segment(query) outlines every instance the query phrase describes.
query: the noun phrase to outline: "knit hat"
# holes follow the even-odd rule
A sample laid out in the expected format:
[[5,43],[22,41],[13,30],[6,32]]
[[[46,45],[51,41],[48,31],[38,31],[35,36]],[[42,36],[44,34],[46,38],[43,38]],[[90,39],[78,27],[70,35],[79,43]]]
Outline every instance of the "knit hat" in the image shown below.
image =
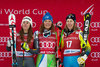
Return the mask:
[[76,19],[75,14],[70,14],[66,17],[66,21],[68,19],[73,19],[75,23],[76,21]]
[[32,26],[32,21],[31,17],[27,16],[25,16],[22,21],[21,25],[21,27],[24,21],[28,21],[31,25],[32,27],[33,25]]
[[53,19],[49,12],[48,12],[43,16],[42,21],[43,24],[45,20],[51,20],[53,24]]

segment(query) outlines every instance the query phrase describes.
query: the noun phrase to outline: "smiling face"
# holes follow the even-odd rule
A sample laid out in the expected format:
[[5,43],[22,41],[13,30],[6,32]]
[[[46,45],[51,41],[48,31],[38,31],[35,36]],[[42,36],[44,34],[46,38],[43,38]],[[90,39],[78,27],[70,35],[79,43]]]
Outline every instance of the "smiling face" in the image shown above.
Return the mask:
[[45,29],[50,29],[50,28],[52,25],[52,21],[50,20],[46,20],[45,19],[44,24]]
[[67,19],[66,22],[66,24],[69,30],[72,30],[73,29],[74,23],[73,19]]
[[28,30],[30,26],[30,22],[26,21],[25,20],[22,24],[22,26],[23,30],[29,31]]

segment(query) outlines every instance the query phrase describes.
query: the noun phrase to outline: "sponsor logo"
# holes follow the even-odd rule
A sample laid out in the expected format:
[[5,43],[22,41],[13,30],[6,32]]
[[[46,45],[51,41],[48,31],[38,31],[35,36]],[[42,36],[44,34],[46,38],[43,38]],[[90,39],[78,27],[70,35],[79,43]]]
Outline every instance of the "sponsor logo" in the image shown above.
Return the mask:
[[0,42],[7,42],[9,39],[9,37],[0,37]]
[[64,40],[72,39],[77,40],[79,38],[77,37],[71,37],[69,38],[64,38]]
[[100,28],[100,22],[93,22],[89,25],[93,28]]
[[40,41],[41,46],[39,47],[42,48],[49,48],[54,49],[55,47],[55,42],[47,41],[49,42],[45,41]]
[[90,44],[93,46],[98,46],[98,44]]
[[90,41],[93,43],[100,43],[100,37],[91,37]]
[[90,60],[94,62],[95,61],[96,62],[100,60],[98,59],[92,59]]
[[9,26],[9,24],[0,24],[0,26]]
[[0,57],[11,57],[11,52],[0,52]]
[[91,5],[91,6],[87,8],[84,12],[82,10],[81,14],[82,16],[86,14],[87,13],[91,13],[89,14],[93,15],[93,11],[94,7],[93,8],[94,4]]
[[92,58],[100,58],[100,52],[92,52],[91,55]]

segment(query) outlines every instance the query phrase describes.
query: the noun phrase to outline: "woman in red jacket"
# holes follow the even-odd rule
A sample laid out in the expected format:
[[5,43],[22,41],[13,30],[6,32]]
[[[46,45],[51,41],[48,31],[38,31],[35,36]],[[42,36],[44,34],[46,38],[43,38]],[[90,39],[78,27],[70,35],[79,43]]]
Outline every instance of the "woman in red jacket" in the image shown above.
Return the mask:
[[[25,16],[22,21],[21,25],[21,29],[19,33],[17,34],[16,41],[16,52],[17,50],[16,54],[17,58],[18,67],[35,67],[33,56],[33,54],[37,54],[39,50],[38,45],[37,44],[33,44],[34,36],[33,35],[32,24],[32,20],[29,16]],[[10,50],[11,48],[11,43],[10,45],[11,40],[9,40],[7,46],[7,50]],[[33,50],[33,46],[36,46],[36,50]],[[23,51],[23,50],[25,50],[24,54]]]

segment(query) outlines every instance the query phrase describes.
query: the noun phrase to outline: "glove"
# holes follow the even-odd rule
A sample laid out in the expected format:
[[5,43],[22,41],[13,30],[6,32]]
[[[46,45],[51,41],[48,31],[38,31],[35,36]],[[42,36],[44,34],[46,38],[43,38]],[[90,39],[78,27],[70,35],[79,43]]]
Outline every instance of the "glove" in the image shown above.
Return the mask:
[[11,41],[13,41],[9,39],[7,42],[7,47],[11,47]]
[[88,58],[86,54],[85,55],[80,57],[78,59],[77,58],[78,64],[84,64],[87,58]]
[[27,53],[30,49],[27,43],[26,42],[22,43],[22,46],[21,46],[23,50],[27,51]]

